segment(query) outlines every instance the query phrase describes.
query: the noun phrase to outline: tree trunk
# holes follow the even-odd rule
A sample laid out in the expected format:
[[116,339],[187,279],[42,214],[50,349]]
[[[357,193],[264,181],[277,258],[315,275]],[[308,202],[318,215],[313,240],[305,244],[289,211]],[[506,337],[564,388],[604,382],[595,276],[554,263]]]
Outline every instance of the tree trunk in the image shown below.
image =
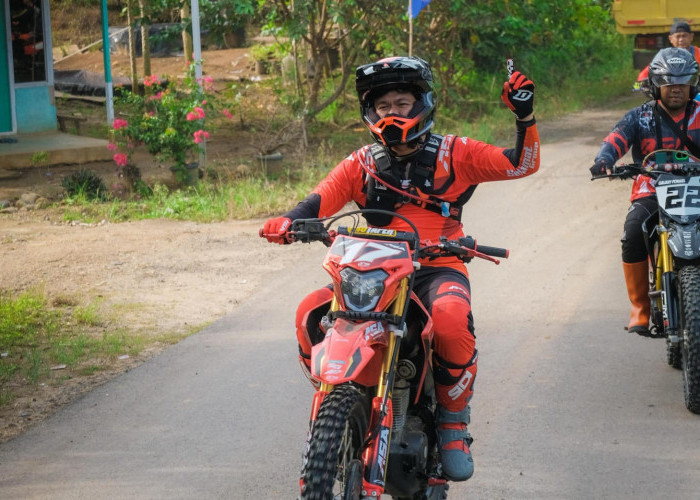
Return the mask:
[[[185,60],[186,64],[191,64],[193,61],[193,41],[191,35],[187,29],[183,29],[182,34],[183,44],[183,48]],[[189,2],[185,1],[181,9],[181,21],[184,25],[191,17],[191,11]]]
[[150,22],[146,16],[148,0],[139,0],[139,4],[141,20],[141,41],[143,60],[143,66],[144,76],[151,76],[151,64],[150,43],[149,32]]
[[138,79],[137,70],[136,51],[136,47],[134,38],[133,19],[132,13],[134,5],[134,0],[127,0],[127,10],[128,36],[129,53],[130,59],[131,78],[132,92],[138,92]]

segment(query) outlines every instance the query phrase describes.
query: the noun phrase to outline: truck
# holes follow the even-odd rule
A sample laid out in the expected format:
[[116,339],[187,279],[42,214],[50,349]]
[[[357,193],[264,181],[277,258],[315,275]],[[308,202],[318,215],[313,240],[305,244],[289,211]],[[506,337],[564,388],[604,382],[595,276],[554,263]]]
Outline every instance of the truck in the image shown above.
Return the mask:
[[[690,25],[693,32],[700,32],[700,1],[694,0],[613,0],[612,11],[617,31],[623,35],[634,35],[633,65],[635,69],[643,69],[648,65],[653,57],[660,49],[671,46],[668,36],[672,24],[678,21],[684,21]],[[694,38],[694,45],[700,44],[700,33]]]

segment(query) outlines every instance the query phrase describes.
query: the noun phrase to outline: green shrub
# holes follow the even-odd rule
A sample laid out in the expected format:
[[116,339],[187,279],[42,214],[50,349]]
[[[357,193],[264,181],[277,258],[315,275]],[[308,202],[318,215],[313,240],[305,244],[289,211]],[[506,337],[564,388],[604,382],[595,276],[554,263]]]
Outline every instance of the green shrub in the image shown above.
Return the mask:
[[107,189],[103,181],[98,175],[91,171],[82,169],[63,179],[61,184],[69,197],[82,198],[89,200],[105,200],[108,198],[107,193]]

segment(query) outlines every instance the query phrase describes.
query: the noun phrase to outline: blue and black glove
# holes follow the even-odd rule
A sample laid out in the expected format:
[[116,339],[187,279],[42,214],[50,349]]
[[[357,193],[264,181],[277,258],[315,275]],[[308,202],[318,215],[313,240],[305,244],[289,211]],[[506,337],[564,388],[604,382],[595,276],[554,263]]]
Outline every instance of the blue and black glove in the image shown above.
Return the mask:
[[612,170],[612,166],[607,162],[603,160],[597,160],[594,165],[590,167],[591,176],[595,178],[595,177],[599,177],[606,176],[610,174]]

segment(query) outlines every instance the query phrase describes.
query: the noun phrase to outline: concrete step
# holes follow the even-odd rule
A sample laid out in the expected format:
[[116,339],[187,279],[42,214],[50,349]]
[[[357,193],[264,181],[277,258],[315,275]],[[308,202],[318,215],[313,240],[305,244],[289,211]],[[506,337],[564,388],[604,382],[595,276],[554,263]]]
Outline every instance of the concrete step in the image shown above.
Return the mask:
[[113,153],[106,148],[109,141],[105,140],[57,132],[37,134],[21,134],[4,137],[8,139],[16,139],[16,142],[0,141],[0,169],[8,170],[50,166],[64,164],[77,164],[96,161],[112,160]]

